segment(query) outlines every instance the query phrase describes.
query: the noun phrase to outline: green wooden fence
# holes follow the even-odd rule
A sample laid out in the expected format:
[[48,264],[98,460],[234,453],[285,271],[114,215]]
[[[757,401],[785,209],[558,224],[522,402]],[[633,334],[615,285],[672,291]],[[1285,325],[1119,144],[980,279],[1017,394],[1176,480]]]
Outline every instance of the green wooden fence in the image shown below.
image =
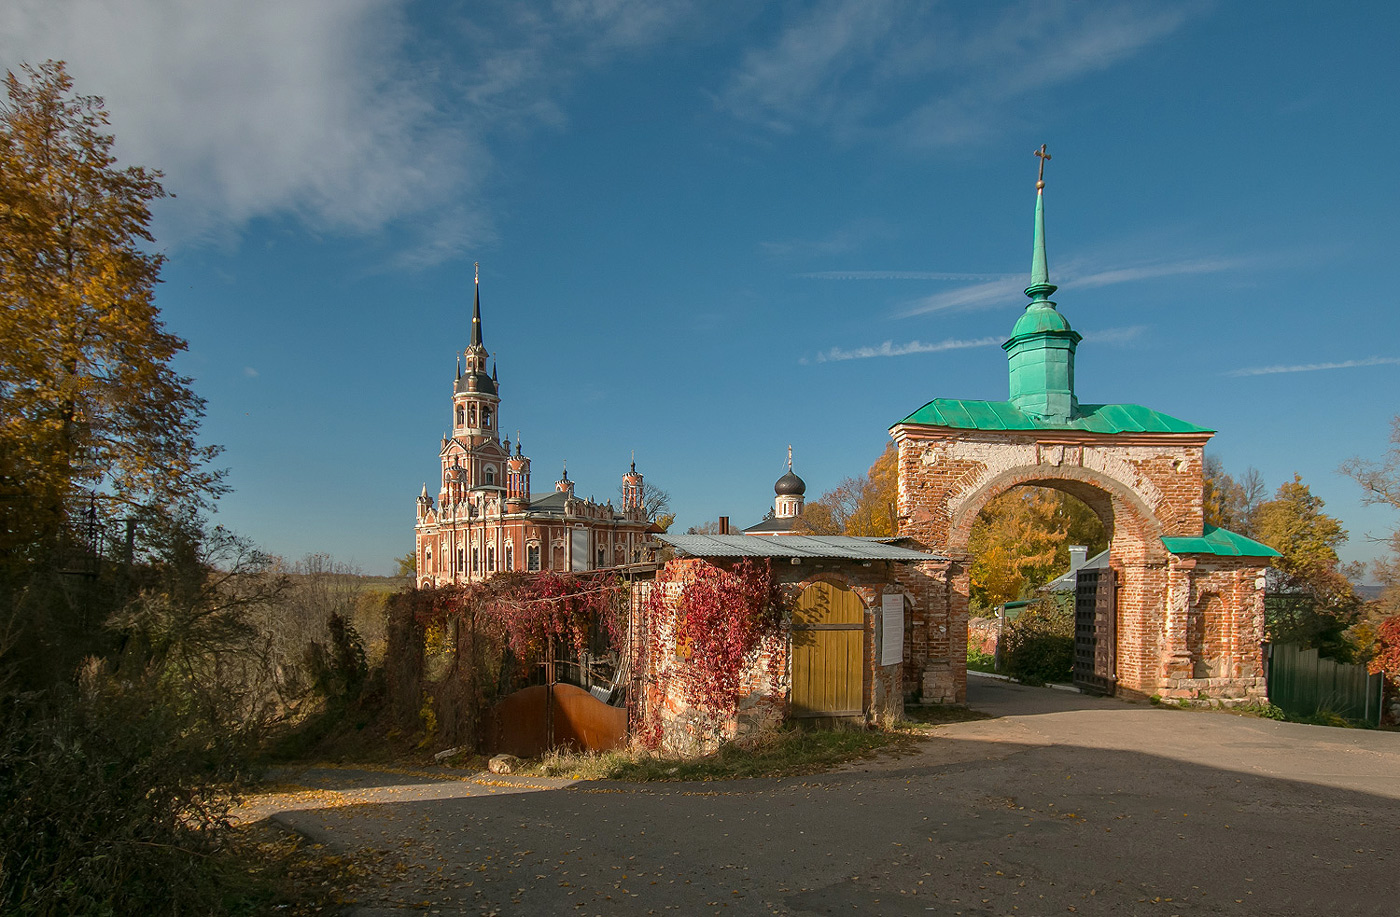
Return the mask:
[[1383,674],[1368,674],[1365,666],[1338,663],[1332,660],[1319,658],[1317,649],[1305,649],[1293,644],[1269,644],[1268,691],[1270,701],[1290,715],[1304,717],[1327,712],[1379,726],[1382,706]]

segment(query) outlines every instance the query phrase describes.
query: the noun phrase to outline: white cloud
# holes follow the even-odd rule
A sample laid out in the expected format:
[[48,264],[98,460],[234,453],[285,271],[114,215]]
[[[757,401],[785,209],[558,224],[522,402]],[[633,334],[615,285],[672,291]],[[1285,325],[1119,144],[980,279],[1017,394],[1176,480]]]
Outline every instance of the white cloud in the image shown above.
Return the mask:
[[1099,345],[1119,346],[1138,340],[1149,328],[1145,325],[1137,325],[1115,328],[1107,328],[1085,332],[1082,336],[1083,342]]
[[1196,7],[1129,2],[1086,4],[1024,0],[1014,5],[945,6],[888,0],[827,0],[793,15],[775,41],[746,53],[718,97],[721,105],[737,117],[782,134],[806,125],[828,130],[842,140],[889,139],[920,149],[971,141],[998,134],[1016,119],[1014,102],[1029,94],[1114,66],[1177,30]]
[[179,198],[159,210],[161,244],[235,238],[253,219],[292,216],[315,232],[370,234],[390,226],[407,229],[412,237],[399,261],[409,265],[440,261],[495,235],[479,190],[497,167],[489,148],[494,134],[564,124],[559,98],[578,69],[599,64],[613,54],[663,39],[685,14],[690,0],[556,0],[554,7],[473,7],[470,21],[438,21],[442,34],[411,33],[405,0],[12,0],[0,5],[0,68],[53,58],[67,60],[79,93],[105,97],[121,161],[163,170],[165,186]]
[[985,337],[971,340],[951,339],[933,343],[925,343],[917,340],[897,345],[888,340],[876,347],[864,347],[847,350],[835,347],[816,355],[815,362],[819,363],[878,357],[891,357],[922,353],[933,353],[954,350],[999,345],[1003,340],[998,337]]
[[1400,358],[1392,357],[1372,357],[1368,358],[1333,362],[1242,368],[1229,371],[1224,375],[1235,377],[1241,377],[1355,368],[1385,365],[1400,365]]

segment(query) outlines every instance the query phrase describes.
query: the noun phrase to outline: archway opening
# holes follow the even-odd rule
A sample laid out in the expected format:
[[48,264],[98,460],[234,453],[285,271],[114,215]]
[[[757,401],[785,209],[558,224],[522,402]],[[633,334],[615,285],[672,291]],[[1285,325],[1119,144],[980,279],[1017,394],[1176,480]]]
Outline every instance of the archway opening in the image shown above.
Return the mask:
[[[1014,485],[990,499],[980,508],[968,534],[968,623],[967,660],[968,670],[1008,674],[1028,682],[1072,682],[1093,674],[1096,656],[1108,655],[1101,663],[1110,676],[1114,666],[1111,632],[1115,613],[1111,593],[1104,598],[1108,608],[1098,610],[1098,588],[1111,589],[1112,572],[1108,562],[1114,527],[1113,505],[1107,494],[1087,487],[1046,482],[1034,485]],[[1106,614],[1110,620],[1101,635],[1097,614]],[[1098,646],[1100,635],[1109,639],[1109,646]]]

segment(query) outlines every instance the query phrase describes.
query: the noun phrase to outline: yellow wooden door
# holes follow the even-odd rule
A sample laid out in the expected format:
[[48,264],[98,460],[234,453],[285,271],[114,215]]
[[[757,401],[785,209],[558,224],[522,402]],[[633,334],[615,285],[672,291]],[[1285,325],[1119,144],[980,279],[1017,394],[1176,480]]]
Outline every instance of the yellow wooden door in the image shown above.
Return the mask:
[[830,717],[861,716],[863,712],[864,632],[864,607],[858,596],[847,587],[821,582],[809,585],[799,596],[793,613],[791,672],[791,717]]

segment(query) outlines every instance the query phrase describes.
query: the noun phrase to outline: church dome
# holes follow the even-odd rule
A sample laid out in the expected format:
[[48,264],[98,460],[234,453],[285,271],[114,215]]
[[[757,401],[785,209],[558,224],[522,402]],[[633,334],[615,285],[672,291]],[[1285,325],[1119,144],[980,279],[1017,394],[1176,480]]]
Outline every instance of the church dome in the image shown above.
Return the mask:
[[805,494],[805,481],[791,471],[789,471],[776,481],[774,488],[775,494],[780,496],[791,495],[800,496]]
[[484,372],[476,371],[471,371],[463,374],[456,382],[454,390],[458,393],[472,393],[497,395],[497,387],[491,376]]
[[1023,335],[1047,332],[1067,332],[1072,330],[1067,319],[1052,306],[1033,304],[1028,307],[1015,324],[1011,337],[1015,338]]

